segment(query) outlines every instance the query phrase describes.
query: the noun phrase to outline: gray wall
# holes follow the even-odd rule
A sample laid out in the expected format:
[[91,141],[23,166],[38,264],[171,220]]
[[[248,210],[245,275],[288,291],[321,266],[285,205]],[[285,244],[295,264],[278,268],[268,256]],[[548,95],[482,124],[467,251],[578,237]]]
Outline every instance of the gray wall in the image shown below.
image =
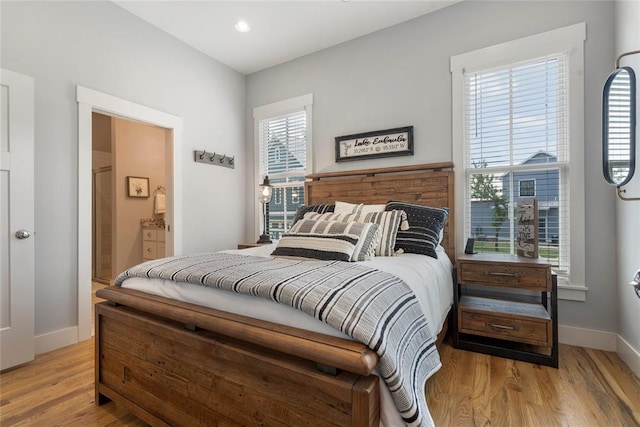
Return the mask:
[[[640,267],[640,201],[618,201],[617,205],[618,271],[618,279],[616,283],[619,290],[618,294],[619,313],[618,311],[619,333],[636,351],[640,354],[640,299],[636,298],[633,289],[627,284]],[[640,1],[616,2],[616,54],[640,49]],[[636,143],[637,145],[636,170],[633,180],[626,187],[628,197],[640,197],[640,144],[640,109],[637,113]],[[621,65],[633,67],[636,74],[636,78],[640,78],[640,55],[633,55],[622,59]],[[640,100],[640,84],[637,84],[637,99]],[[636,371],[639,375],[640,365],[636,365]],[[614,192],[613,186],[609,191]]]
[[[245,97],[245,77],[209,58],[109,2],[13,2],[1,1],[1,67],[34,77],[35,86],[35,191],[36,336],[77,325],[77,208],[78,204],[77,159],[78,143],[76,85],[80,85],[148,106],[183,118],[183,189],[183,224],[174,224],[183,229],[183,252],[218,250],[235,246],[244,235],[244,224],[229,219],[244,216],[244,199],[237,196],[245,191],[244,125]],[[237,156],[235,170],[193,163],[192,149],[204,149]]]
[[[588,291],[586,303],[562,301],[559,306],[560,324],[613,332],[617,331],[616,313],[615,196],[601,177],[600,140],[600,106],[601,88],[614,60],[614,3],[594,1],[514,2],[465,1],[439,11],[308,56],[247,76],[247,152],[253,153],[252,109],[257,106],[311,92],[314,96],[313,123],[315,172],[448,161],[452,160],[451,129],[451,78],[449,60],[451,56],[580,22],[587,23],[587,40],[585,44],[585,110],[586,272]],[[334,137],[347,134],[414,124],[415,156],[360,161],[337,164],[334,160]],[[254,228],[255,190],[249,184],[247,200],[247,229],[250,237],[258,234]]]

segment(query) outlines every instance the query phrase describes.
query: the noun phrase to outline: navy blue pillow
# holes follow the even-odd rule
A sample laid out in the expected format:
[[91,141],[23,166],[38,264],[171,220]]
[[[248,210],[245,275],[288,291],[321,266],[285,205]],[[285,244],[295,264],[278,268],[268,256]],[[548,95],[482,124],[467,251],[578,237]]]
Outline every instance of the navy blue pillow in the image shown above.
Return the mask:
[[438,259],[436,249],[439,243],[439,237],[440,233],[443,228],[449,212],[448,208],[438,208],[401,202],[392,201],[387,203],[385,210],[402,210],[406,212],[409,225],[409,229],[404,231],[399,229],[396,239],[395,250],[401,249],[406,253],[413,253],[426,255]]
[[291,227],[298,221],[302,219],[307,212],[313,212],[321,214],[329,212],[334,212],[335,205],[321,204],[323,205],[310,205],[308,206],[304,205],[298,206],[292,223]]

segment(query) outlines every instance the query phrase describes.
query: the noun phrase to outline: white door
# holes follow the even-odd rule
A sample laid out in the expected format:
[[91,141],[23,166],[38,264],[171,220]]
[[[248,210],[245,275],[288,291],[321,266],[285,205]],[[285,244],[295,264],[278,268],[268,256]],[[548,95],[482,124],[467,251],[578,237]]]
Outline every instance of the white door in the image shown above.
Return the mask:
[[0,107],[0,164],[0,259],[0,369],[5,369],[33,360],[34,356],[34,156],[34,99],[33,78],[2,69],[0,73],[1,102]]

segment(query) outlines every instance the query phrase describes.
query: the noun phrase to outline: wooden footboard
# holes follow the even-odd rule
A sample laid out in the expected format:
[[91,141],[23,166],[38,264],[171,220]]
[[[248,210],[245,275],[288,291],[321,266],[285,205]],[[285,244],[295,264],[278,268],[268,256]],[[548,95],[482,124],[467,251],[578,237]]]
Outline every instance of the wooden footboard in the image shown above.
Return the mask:
[[[96,401],[99,405],[107,399],[114,400],[151,425],[191,425],[378,426],[380,407],[378,377],[370,373],[377,362],[377,356],[364,346],[350,341],[282,326],[121,288],[106,288],[97,295],[112,301],[128,302],[130,306],[101,303],[96,306]],[[337,368],[336,375],[322,372],[318,368]]]

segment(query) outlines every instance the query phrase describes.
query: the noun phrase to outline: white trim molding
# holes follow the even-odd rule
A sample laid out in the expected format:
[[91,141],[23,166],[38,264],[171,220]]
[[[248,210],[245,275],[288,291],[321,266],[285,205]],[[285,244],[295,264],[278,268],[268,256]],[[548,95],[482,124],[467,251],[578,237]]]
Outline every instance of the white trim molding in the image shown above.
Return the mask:
[[640,376],[640,351],[636,350],[622,337],[619,335],[617,336],[616,351],[620,357],[639,378]]
[[586,301],[586,295],[588,288],[584,286],[570,285],[558,285],[558,299],[583,302]]
[[78,118],[78,269],[78,313],[77,342],[91,338],[91,228],[91,211],[92,119],[92,112],[97,112],[158,126],[172,131],[172,157],[173,167],[167,177],[167,204],[166,223],[172,226],[171,233],[167,233],[166,245],[168,254],[177,255],[181,253],[182,247],[182,136],[183,118],[85,87],[77,86]]
[[[303,111],[306,113],[306,152],[307,172],[304,174],[313,173],[314,169],[313,150],[313,94],[309,93],[303,95],[259,106],[253,108],[254,162],[254,177],[249,186],[249,194],[255,192],[256,185],[261,181],[260,170],[260,147],[259,124],[260,121]],[[260,206],[255,197],[252,199],[254,212],[252,239],[260,234],[261,215]]]
[[613,332],[608,332],[569,326],[559,325],[559,342],[563,344],[612,352],[616,352],[619,357],[623,360],[634,373],[640,377],[640,352],[632,347],[623,337]]
[[607,351],[616,351],[616,345],[617,333],[611,332],[601,331],[571,326],[559,325],[558,330],[558,338],[560,343],[575,346],[595,349]]
[[[500,66],[560,52],[568,52],[570,85],[569,108],[571,119],[569,125],[570,144],[569,148],[569,197],[571,208],[569,226],[570,243],[569,284],[559,288],[559,298],[577,301],[586,301],[585,211],[584,168],[584,42],[586,38],[586,25],[584,22],[502,43],[450,57],[450,70],[452,74],[452,158],[455,165],[455,197],[456,215],[455,222],[460,228],[465,226],[465,201],[466,193],[465,182],[464,127],[464,73]],[[461,229],[456,232],[456,247],[465,248],[465,232]]]
[[43,334],[35,337],[34,346],[35,344],[35,354],[37,355],[78,343],[79,332],[78,334],[79,327],[75,326]]
[[284,115],[302,110],[307,106],[313,105],[313,94],[306,94],[300,96],[275,102],[261,106],[254,107],[253,112],[253,116],[255,120],[260,120],[270,118],[281,115]]

